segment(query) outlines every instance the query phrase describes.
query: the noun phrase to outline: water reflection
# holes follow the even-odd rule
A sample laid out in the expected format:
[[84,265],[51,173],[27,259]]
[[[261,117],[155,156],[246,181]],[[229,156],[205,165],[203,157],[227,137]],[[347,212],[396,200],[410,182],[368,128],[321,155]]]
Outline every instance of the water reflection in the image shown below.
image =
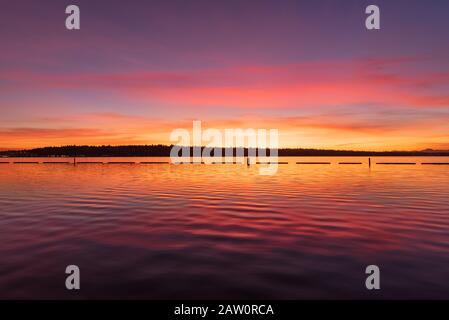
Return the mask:
[[[176,165],[160,163],[134,164],[7,164],[0,164],[0,298],[338,298],[449,298],[449,206],[449,166],[420,165],[424,162],[449,162],[448,158],[373,158],[371,169],[366,158],[322,158],[280,158],[285,162],[274,176],[260,176],[257,165]],[[76,296],[64,289],[65,265],[79,264],[82,275],[82,290]],[[367,264],[379,264],[382,273],[381,290],[374,293],[366,290],[364,269]],[[90,158],[84,162],[169,162],[168,158]],[[416,162],[416,165],[381,165],[380,162]],[[57,161],[61,159],[26,159],[30,162]],[[328,162],[332,164],[296,164],[296,162]],[[362,163],[344,165],[339,162]]]

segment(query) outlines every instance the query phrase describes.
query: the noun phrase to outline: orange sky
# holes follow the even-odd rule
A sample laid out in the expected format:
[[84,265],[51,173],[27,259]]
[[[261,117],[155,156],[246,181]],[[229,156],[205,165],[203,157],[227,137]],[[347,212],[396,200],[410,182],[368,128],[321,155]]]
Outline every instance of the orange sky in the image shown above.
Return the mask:
[[[449,149],[449,73],[448,18],[441,13],[448,8],[429,7],[416,3],[410,6],[409,18],[402,17],[400,5],[381,1],[385,16],[382,29],[372,33],[364,29],[364,8],[356,3],[332,4],[326,2],[286,3],[282,6],[263,0],[255,7],[248,4],[202,2],[187,5],[180,14],[175,3],[157,4],[142,3],[129,5],[125,15],[121,3],[113,1],[106,12],[86,1],[80,1],[87,13],[80,31],[68,32],[61,23],[60,6],[31,4],[30,12],[22,12],[20,5],[7,4],[0,14],[0,20],[10,27],[0,30],[2,49],[0,59],[0,149],[27,148],[78,144],[103,145],[170,143],[169,133],[176,128],[191,129],[192,120],[201,120],[204,128],[262,128],[280,130],[280,147],[294,147],[361,150],[388,150]],[[417,25],[416,20],[410,18],[414,13],[427,19],[425,24]]]

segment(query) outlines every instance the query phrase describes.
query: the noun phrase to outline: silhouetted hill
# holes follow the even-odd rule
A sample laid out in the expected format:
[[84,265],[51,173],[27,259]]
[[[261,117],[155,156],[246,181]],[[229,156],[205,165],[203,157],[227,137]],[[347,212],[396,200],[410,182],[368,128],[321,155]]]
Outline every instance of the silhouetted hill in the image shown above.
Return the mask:
[[[171,145],[129,145],[127,146],[72,146],[52,147],[38,148],[29,150],[11,151],[1,151],[0,156],[15,157],[130,157],[134,156],[155,157],[159,157],[170,156]],[[449,151],[438,151],[432,150],[432,152],[426,151],[388,151],[384,152],[362,151],[328,150],[293,148],[283,148],[278,150],[279,156],[449,156]],[[246,156],[249,149],[245,149],[244,152]],[[235,148],[232,153],[235,155]],[[190,147],[192,155],[192,147]],[[269,156],[269,151],[266,152]]]

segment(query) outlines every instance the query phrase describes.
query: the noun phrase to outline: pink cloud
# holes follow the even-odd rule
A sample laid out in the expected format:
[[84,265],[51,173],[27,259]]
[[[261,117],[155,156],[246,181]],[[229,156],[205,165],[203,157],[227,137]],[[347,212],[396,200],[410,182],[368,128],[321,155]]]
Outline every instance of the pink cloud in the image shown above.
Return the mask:
[[94,91],[99,90],[108,92],[113,95],[118,95],[131,103],[135,101],[145,101],[180,107],[270,108],[298,108],[324,106],[367,104],[414,107],[440,107],[449,105],[449,95],[438,93],[437,89],[441,87],[449,87],[449,72],[416,71],[412,70],[400,71],[394,70],[397,66],[414,60],[406,57],[389,60],[373,60],[337,61],[303,64],[294,64],[271,66],[251,66],[223,69],[197,70],[173,72],[153,72],[94,74],[37,74],[25,72],[16,72],[2,75],[2,79],[19,88],[51,90],[65,89]]

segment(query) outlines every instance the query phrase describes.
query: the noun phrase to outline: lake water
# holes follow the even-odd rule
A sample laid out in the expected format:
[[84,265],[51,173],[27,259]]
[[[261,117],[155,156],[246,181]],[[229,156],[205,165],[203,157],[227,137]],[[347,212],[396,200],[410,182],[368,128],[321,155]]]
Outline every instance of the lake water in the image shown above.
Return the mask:
[[[192,299],[234,298],[263,299],[359,298],[364,299],[449,298],[449,166],[426,166],[420,162],[449,162],[449,158],[372,158],[372,167],[368,167],[366,158],[280,158],[290,164],[279,165],[277,175],[260,176],[258,166],[233,165],[113,164],[0,164],[0,298],[119,298]],[[81,268],[81,291],[65,290],[65,267],[73,263]],[[379,265],[381,273],[381,290],[368,291],[365,287],[365,267],[372,264]],[[143,158],[111,159],[99,158],[80,161],[168,161],[168,159]],[[62,161],[56,158],[48,159],[0,159],[7,162],[22,161]],[[380,165],[376,162],[417,162],[417,165]],[[330,161],[330,165],[295,164],[300,161]],[[358,165],[343,165],[338,162],[363,162]]]

